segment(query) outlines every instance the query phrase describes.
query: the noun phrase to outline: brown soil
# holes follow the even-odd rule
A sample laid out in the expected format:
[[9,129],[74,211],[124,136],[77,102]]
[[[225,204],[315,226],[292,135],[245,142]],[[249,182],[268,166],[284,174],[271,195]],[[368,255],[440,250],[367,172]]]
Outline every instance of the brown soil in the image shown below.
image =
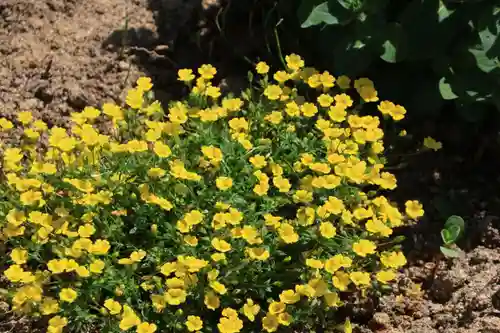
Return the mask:
[[[241,53],[254,60],[254,49],[263,48],[263,41],[255,42],[258,31],[252,31],[253,36],[234,37],[241,29],[225,28],[239,43],[236,47],[212,42],[207,16],[194,15],[197,8],[208,12],[219,7],[218,1],[167,0],[2,0],[0,4],[0,115],[12,119],[20,111],[29,110],[52,125],[66,126],[69,113],[89,105],[98,106],[107,101],[122,102],[124,92],[141,75],[152,76],[155,83],[157,97],[164,101],[178,93],[175,83],[176,68],[194,66],[211,58],[221,69],[224,84],[236,89],[242,85],[242,75],[247,69],[241,62]],[[396,295],[382,297],[376,300],[374,309],[356,316],[356,310],[351,315],[359,332],[394,333],[500,333],[500,246],[498,188],[495,172],[498,168],[487,159],[488,153],[482,153],[473,164],[454,158],[458,156],[478,156],[461,151],[408,161],[410,165],[397,173],[401,185],[397,193],[401,198],[420,196],[426,207],[427,218],[413,229],[404,231],[410,264],[396,288]],[[467,241],[460,245],[467,251],[463,258],[451,260],[442,259],[439,254],[439,230],[442,222],[450,213],[465,216],[469,226]],[[27,322],[4,314],[8,311],[0,304],[0,332],[16,330],[32,331]],[[421,293],[414,284],[422,284]],[[481,165],[491,166],[486,171]],[[450,147],[456,143],[450,139]]]

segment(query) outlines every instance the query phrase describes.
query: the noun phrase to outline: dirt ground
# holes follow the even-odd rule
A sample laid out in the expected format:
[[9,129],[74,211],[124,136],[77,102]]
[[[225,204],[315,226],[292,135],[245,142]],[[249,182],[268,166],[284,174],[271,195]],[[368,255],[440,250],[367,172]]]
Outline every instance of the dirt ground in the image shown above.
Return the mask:
[[[0,116],[12,118],[20,111],[28,110],[52,125],[65,125],[70,112],[89,105],[98,106],[107,101],[122,102],[124,92],[141,75],[151,75],[157,87],[157,96],[164,101],[176,95],[175,68],[204,62],[206,54],[198,56],[199,50],[191,46],[197,41],[183,41],[193,22],[193,14],[198,7],[207,10],[217,5],[216,0],[199,2],[184,0],[156,1],[150,0],[1,0],[0,5]],[[424,159],[424,164],[446,165],[445,170],[423,169],[419,166],[398,171],[401,181],[400,194],[414,197],[416,191],[422,192],[422,200],[429,209],[425,220],[413,229],[404,231],[410,264],[405,270],[393,296],[384,296],[375,300],[372,307],[350,310],[358,332],[395,333],[500,333],[500,216],[498,199],[494,193],[499,184],[494,175],[490,178],[474,165],[469,169],[464,169],[464,162],[459,160],[451,161],[450,156],[438,155],[433,159]],[[468,241],[461,245],[467,251],[462,258],[447,261],[439,256],[439,220],[450,214],[462,214],[472,227],[468,231]],[[30,331],[29,323],[0,313],[0,333],[23,327],[23,331]],[[237,86],[242,84],[238,74],[233,75],[234,62],[222,69],[223,84]],[[203,26],[203,18],[198,20],[194,25],[199,38],[208,34]],[[158,14],[166,11],[172,16],[159,25]],[[241,40],[251,55],[251,47],[261,47],[248,40]],[[230,60],[221,56],[215,58],[216,65]],[[231,53],[222,49],[219,54]],[[463,175],[474,175],[470,179]]]

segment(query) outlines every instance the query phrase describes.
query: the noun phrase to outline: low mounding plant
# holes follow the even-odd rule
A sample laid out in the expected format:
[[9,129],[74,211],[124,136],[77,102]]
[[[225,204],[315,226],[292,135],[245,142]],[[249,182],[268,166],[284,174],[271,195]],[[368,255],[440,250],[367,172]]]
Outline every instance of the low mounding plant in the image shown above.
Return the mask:
[[[311,327],[324,324],[353,292],[363,297],[390,284],[407,261],[394,240],[389,239],[394,229],[424,215],[418,201],[407,201],[405,214],[377,191],[396,188],[396,178],[384,169],[382,119],[369,113],[379,98],[371,80],[363,78],[354,81],[305,67],[299,55],[286,56],[287,68],[270,75],[268,65],[262,62],[256,66],[258,75],[240,97],[222,96],[219,88],[211,83],[217,70],[210,65],[200,66],[197,78],[190,69],[179,70],[179,78],[191,89],[187,99],[171,103],[165,111],[153,97],[151,80],[139,78],[136,87],[128,92],[125,108],[105,103],[100,110],[90,107],[71,115],[72,129],[50,128],[27,112],[20,112],[15,122],[25,130],[19,145],[4,146],[0,209],[1,238],[8,252],[2,258],[2,273],[9,282],[8,295],[13,310],[47,320],[49,333],[93,328],[100,332],[130,331],[141,333],[185,331],[196,332],[272,332],[284,327]],[[386,100],[377,105],[384,118],[403,119],[405,109]],[[7,131],[15,125],[7,119],[0,119],[1,130]]]

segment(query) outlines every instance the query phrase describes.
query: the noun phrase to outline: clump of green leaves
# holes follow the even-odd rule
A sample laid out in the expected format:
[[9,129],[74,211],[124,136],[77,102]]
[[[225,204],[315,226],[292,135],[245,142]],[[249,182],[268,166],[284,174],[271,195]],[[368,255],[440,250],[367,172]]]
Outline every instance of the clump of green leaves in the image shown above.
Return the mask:
[[441,252],[445,257],[452,258],[460,257],[462,252],[455,244],[464,233],[465,229],[465,222],[461,216],[451,215],[447,220],[444,227],[441,231],[441,237],[443,241],[443,246],[440,247]]
[[446,101],[452,101],[466,120],[478,120],[491,105],[500,110],[500,6],[497,0],[462,1],[430,0],[397,1],[390,0],[301,0],[299,15],[303,28],[318,27],[316,43],[321,56],[330,61],[334,71],[355,75],[367,73],[383,84],[387,90],[399,96],[411,112],[435,113],[441,109]]

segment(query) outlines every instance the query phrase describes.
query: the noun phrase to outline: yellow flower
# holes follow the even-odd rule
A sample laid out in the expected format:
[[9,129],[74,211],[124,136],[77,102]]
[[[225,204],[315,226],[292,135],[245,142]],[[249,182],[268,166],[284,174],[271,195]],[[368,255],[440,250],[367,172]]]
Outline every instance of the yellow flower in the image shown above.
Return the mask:
[[352,247],[353,251],[358,255],[362,257],[366,257],[367,255],[375,253],[376,249],[376,245],[374,242],[367,240],[362,239],[362,240],[355,242]]
[[18,265],[21,265],[27,262],[28,256],[28,252],[24,249],[20,248],[16,248],[11,251],[10,256],[14,263]]
[[279,176],[280,177],[274,177],[273,180],[273,184],[278,188],[279,192],[284,193],[288,192],[291,188],[291,184],[288,179],[284,178]]
[[0,118],[0,128],[3,130],[8,130],[13,128],[14,126],[12,122],[4,118]]
[[94,226],[91,224],[86,224],[84,225],[79,227],[78,230],[78,234],[83,238],[89,238],[94,234],[96,230]]
[[311,202],[313,199],[313,193],[305,190],[299,190],[295,192],[293,196],[294,201],[298,203],[298,202],[307,203]]
[[227,290],[227,288],[221,283],[217,281],[211,281],[209,285],[210,285],[211,288],[219,294],[223,295],[226,294]]
[[264,248],[248,248],[247,247],[246,252],[251,259],[259,260],[264,261],[268,259],[270,255],[270,254],[268,250]]
[[336,234],[336,229],[331,222],[322,222],[320,225],[319,229],[321,236],[325,237],[326,238],[333,238]]
[[275,315],[284,312],[286,309],[286,304],[282,302],[278,302],[274,301],[269,305],[269,310],[268,308],[269,313]]
[[321,83],[322,84],[324,88],[329,88],[333,87],[336,80],[328,71],[326,71],[322,73],[319,78]]
[[218,177],[216,180],[216,185],[219,190],[225,191],[229,189],[233,186],[233,181],[231,178],[227,177]]
[[184,82],[191,82],[195,77],[192,70],[190,69],[180,69],[178,72],[178,80]]
[[49,327],[52,327],[61,329],[67,326],[68,322],[67,318],[59,316],[53,316],[49,321]]
[[304,67],[304,62],[302,58],[299,55],[295,54],[290,54],[285,57],[287,67],[293,71],[297,71]]
[[280,237],[285,243],[289,244],[297,242],[299,240],[299,236],[295,231],[292,225],[287,223],[282,223],[278,229],[278,232]]
[[339,107],[345,108],[350,107],[353,105],[353,102],[349,95],[342,93],[343,94],[339,94],[334,97],[335,103],[336,106]]
[[249,161],[255,168],[260,169],[266,166],[267,164],[266,158],[264,156],[260,155],[257,155],[250,157]]
[[105,267],[105,263],[101,260],[95,260],[90,264],[89,268],[90,272],[96,274],[101,274]]
[[78,296],[78,293],[74,290],[70,288],[64,288],[60,291],[59,296],[59,297],[61,300],[62,301],[70,303],[74,302]]
[[205,93],[206,95],[215,99],[221,96],[220,88],[212,86],[210,86],[206,88]]
[[317,100],[321,107],[328,107],[333,103],[334,99],[330,95],[326,94],[321,94],[317,99]]
[[152,81],[151,83],[151,78],[147,77],[141,77],[136,80],[137,89],[144,92],[150,91],[153,86]]
[[210,64],[202,64],[198,70],[199,75],[200,74],[203,79],[208,80],[212,79],[215,75],[217,72],[216,68],[214,67]]
[[262,325],[263,329],[267,332],[274,332],[278,329],[279,325],[278,317],[272,314],[268,313],[262,320]]
[[403,106],[399,105],[397,105],[391,110],[390,115],[394,121],[399,121],[403,119],[407,111],[406,110]]
[[383,265],[387,267],[396,269],[406,265],[407,262],[405,257],[403,253],[401,252],[391,252],[387,253],[387,252],[382,254],[380,260]]
[[442,143],[438,141],[431,137],[425,137],[423,143],[424,147],[431,149],[435,151],[440,150],[442,147]]
[[17,119],[24,125],[26,125],[30,123],[33,119],[32,113],[29,111],[22,111],[17,114]]
[[138,89],[130,89],[127,94],[126,100],[126,104],[132,108],[135,109],[139,109],[143,106],[144,102],[143,95],[143,91],[142,91]]
[[406,212],[408,216],[412,219],[416,220],[424,215],[424,212],[423,207],[421,203],[415,200],[410,200],[405,203]]
[[318,111],[317,106],[312,103],[307,102],[302,105],[301,105],[300,109],[302,114],[306,117],[312,117],[319,112]]
[[254,303],[252,299],[247,299],[246,302],[242,308],[242,311],[245,316],[252,322],[255,320],[255,316],[259,313],[260,309],[260,307],[259,305]]
[[396,279],[397,275],[396,274],[393,270],[384,270],[377,272],[376,277],[377,280],[385,284],[395,279]]
[[355,271],[356,272],[351,272],[349,276],[351,281],[357,286],[368,286],[370,283],[370,277],[369,273],[365,272]]
[[217,326],[220,332],[221,333],[235,333],[240,332],[240,331],[243,327],[243,322],[236,316],[232,316],[234,317],[224,317],[220,318],[220,320]]
[[107,299],[104,303],[104,307],[108,310],[111,315],[116,315],[121,313],[122,307],[120,303],[112,299]]
[[350,88],[350,84],[351,82],[350,78],[344,75],[342,75],[337,78],[336,82],[340,89],[345,90]]
[[325,294],[324,297],[326,304],[330,307],[338,307],[342,305],[343,304],[339,297],[338,293],[334,292],[329,292]]
[[339,290],[342,291],[348,290],[347,289],[350,283],[350,279],[349,274],[346,273],[341,271],[335,272],[335,276],[333,276],[332,281],[333,285]]
[[185,243],[189,245],[190,246],[194,247],[198,245],[198,240],[195,236],[189,235],[185,235],[183,239]]
[[153,323],[141,322],[143,323],[138,324],[136,329],[136,333],[153,333],[157,330],[157,326]]
[[224,308],[222,311],[222,316],[230,318],[239,316],[238,315],[238,313],[235,309],[229,308]]
[[50,297],[45,297],[40,307],[40,309],[43,315],[48,315],[56,313],[59,311],[59,306],[58,301]]
[[173,288],[175,289],[169,289],[165,294],[165,299],[169,305],[178,305],[184,303],[186,300],[187,295],[185,290],[181,289]]
[[169,146],[159,141],[158,141],[154,143],[154,146],[153,150],[157,156],[161,157],[162,158],[166,158],[170,156],[172,152]]
[[220,239],[216,237],[217,238],[212,239],[211,243],[212,245],[216,250],[224,253],[230,251],[231,249],[231,245],[227,242],[224,240]]
[[266,63],[261,61],[256,65],[256,69],[257,73],[263,75],[268,73],[270,68],[269,67]]
[[280,313],[278,316],[278,320],[281,325],[288,326],[292,323],[292,317],[289,313],[285,312],[284,313]]
[[220,301],[219,298],[214,292],[210,291],[209,292],[205,294],[204,300],[204,304],[206,305],[208,309],[213,310],[217,309],[220,305]]
[[290,75],[287,72],[283,71],[279,71],[275,73],[274,76],[273,76],[276,81],[280,83],[283,83],[290,79]]
[[324,267],[324,265],[322,261],[317,259],[309,258],[307,259],[306,260],[306,265],[308,266],[316,269],[320,269]]
[[283,115],[282,112],[278,111],[272,111],[269,115],[265,116],[264,120],[268,121],[273,124],[276,125],[280,124],[283,119]]
[[140,319],[136,314],[132,308],[127,305],[123,305],[123,312],[119,326],[120,329],[124,331],[128,330],[133,327],[137,326],[141,323]]
[[94,242],[94,244],[89,248],[89,252],[90,252],[95,255],[106,255],[109,250],[111,246],[110,245],[109,241],[101,239],[99,239]]
[[282,302],[285,304],[293,304],[297,303],[300,299],[300,294],[291,289],[287,290],[282,291],[279,297],[281,302]]
[[201,330],[203,327],[203,323],[200,317],[191,315],[189,315],[186,320],[185,324],[188,330],[188,331],[193,332]]
[[269,100],[278,100],[280,97],[282,93],[282,89],[277,85],[270,85],[264,89],[264,94]]

